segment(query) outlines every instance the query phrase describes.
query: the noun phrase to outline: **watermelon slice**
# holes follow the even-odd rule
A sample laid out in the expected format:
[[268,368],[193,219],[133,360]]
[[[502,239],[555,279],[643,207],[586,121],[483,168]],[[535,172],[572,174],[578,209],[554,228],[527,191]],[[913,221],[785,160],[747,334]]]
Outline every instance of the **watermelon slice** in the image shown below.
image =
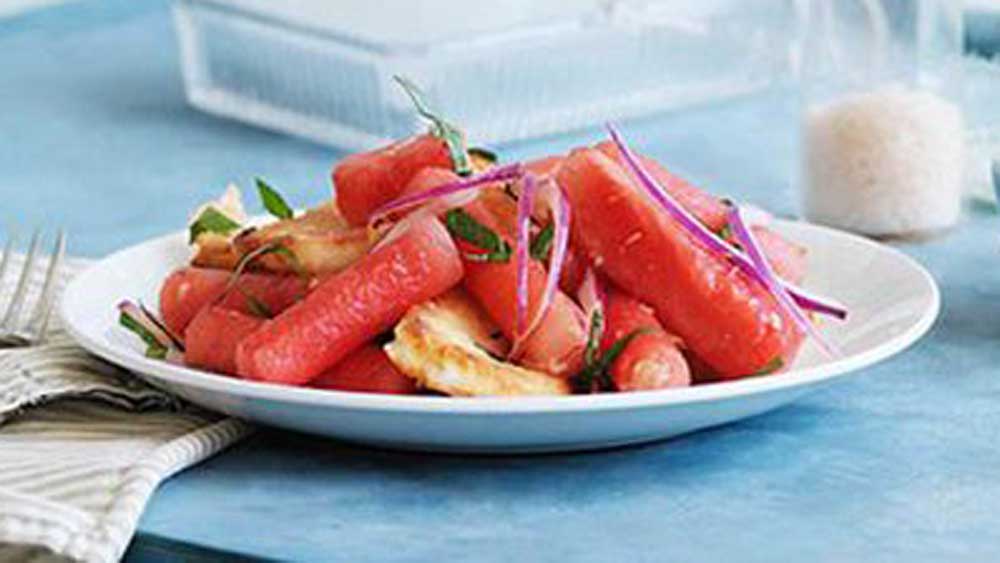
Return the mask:
[[724,378],[737,378],[757,373],[777,364],[790,365],[803,341],[803,335],[770,293],[723,257],[711,251],[665,214],[636,189],[632,180],[621,166],[601,151],[593,149],[574,150],[560,168],[558,179],[572,204],[574,237],[586,251],[593,264],[621,288],[653,307],[664,328],[681,337],[690,348]]
[[435,218],[425,217],[410,224],[407,229],[347,269],[323,281],[302,301],[263,325],[239,345],[237,356],[238,374],[249,379],[300,385],[307,383],[342,360],[353,351],[394,325],[411,306],[427,300],[451,288],[461,280],[463,272],[458,252],[446,230]]

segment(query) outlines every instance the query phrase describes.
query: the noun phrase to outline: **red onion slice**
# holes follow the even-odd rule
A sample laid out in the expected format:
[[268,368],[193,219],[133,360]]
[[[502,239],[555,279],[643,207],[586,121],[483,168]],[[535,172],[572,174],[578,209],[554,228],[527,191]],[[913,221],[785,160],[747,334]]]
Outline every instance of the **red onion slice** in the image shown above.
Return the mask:
[[803,332],[813,338],[824,352],[831,357],[837,357],[841,355],[834,345],[827,342],[797,304],[772,269],[761,248],[748,226],[739,207],[734,205],[728,212],[728,220],[734,236],[746,252],[749,258],[756,268],[759,275],[758,279],[774,296]]
[[127,316],[156,341],[166,352],[165,360],[172,363],[183,363],[183,346],[166,328],[161,321],[157,319],[143,306],[128,300],[123,300],[118,304],[117,308],[121,314]]
[[369,217],[369,223],[372,223],[395,211],[399,211],[408,208],[439,198],[466,191],[480,188],[493,183],[518,179],[524,175],[524,169],[522,163],[514,163],[494,168],[486,172],[433,188],[427,191],[398,198],[376,209]]
[[526,336],[532,334],[539,324],[553,301],[565,262],[569,243],[570,211],[568,200],[559,185],[553,181],[547,181],[542,184],[541,195],[552,212],[553,227],[554,233],[552,250],[547,272],[546,282],[541,303],[534,317],[525,331]]
[[598,311],[604,314],[606,298],[606,290],[601,279],[597,275],[592,267],[588,267],[584,274],[583,279],[577,292],[577,298],[586,316],[587,322],[587,333],[592,332],[593,312]]
[[831,316],[840,320],[846,320],[848,313],[846,306],[829,298],[817,296],[800,287],[794,285],[789,282],[782,280],[782,285],[789,293],[795,301],[797,305],[803,309],[821,314]]
[[[761,277],[753,263],[743,254],[728,244],[705,226],[677,202],[644,168],[613,125],[607,124],[610,136],[623,155],[625,161],[639,180],[640,184],[650,197],[676,220],[694,237],[716,253],[730,257],[737,266],[755,280]],[[847,317],[847,310],[841,304],[809,294],[791,284],[780,280],[782,287],[791,292],[798,304],[805,309],[843,319]]]
[[[569,203],[562,190],[555,182],[547,180],[539,184],[534,174],[529,173],[524,176],[521,194],[518,200],[517,221],[517,242],[515,252],[517,271],[516,329],[517,335],[511,349],[510,357],[515,358],[520,355],[522,346],[527,339],[537,329],[553,301],[567,254],[569,238],[570,212]],[[529,321],[527,315],[529,307],[528,282],[531,215],[534,207],[534,201],[539,192],[551,211],[553,226],[553,246],[542,297],[535,313]]]
[[533,175],[528,175],[523,178],[521,194],[518,200],[516,221],[517,225],[517,235],[515,249],[516,275],[516,334],[515,343],[512,349],[512,355],[515,355],[513,351],[519,348],[518,344],[526,337],[527,321],[527,311],[529,304],[528,285],[531,212],[538,185]]

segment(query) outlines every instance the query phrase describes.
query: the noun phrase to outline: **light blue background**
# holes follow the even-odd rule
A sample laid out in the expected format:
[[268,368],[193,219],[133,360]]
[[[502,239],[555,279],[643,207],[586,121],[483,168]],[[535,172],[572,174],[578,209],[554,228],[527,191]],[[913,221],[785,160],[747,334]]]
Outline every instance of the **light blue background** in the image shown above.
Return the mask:
[[[925,263],[942,284],[943,316],[926,340],[900,356],[773,414],[668,442],[601,453],[507,458],[431,456],[382,452],[271,430],[167,482],[152,500],[128,557],[135,560],[213,560],[223,555],[329,561],[467,559],[482,561],[715,561],[893,561],[992,560],[1000,550],[1000,349],[1000,274],[995,217],[975,212],[962,227],[943,239],[902,248]],[[316,202],[328,193],[327,171],[339,155],[331,150],[200,114],[184,105],[170,20],[164,2],[93,1],[0,21],[0,221],[6,224],[66,226],[74,253],[96,256],[180,226],[192,205],[234,180],[246,185],[254,175],[263,175],[299,203]],[[786,189],[794,145],[789,130],[790,100],[776,96],[625,125],[635,143],[698,182],[786,213],[794,210]],[[506,158],[557,151],[597,138],[594,131],[504,149]]]

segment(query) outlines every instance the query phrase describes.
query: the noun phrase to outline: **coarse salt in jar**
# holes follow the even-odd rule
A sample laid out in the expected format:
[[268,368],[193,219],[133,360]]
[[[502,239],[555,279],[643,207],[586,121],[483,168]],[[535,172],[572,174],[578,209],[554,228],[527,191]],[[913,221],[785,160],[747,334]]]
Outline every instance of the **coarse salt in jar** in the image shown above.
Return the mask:
[[803,33],[801,43],[802,144],[799,182],[804,214],[810,220],[877,237],[927,236],[951,228],[960,218],[965,160],[965,130],[959,102],[961,91],[961,4],[945,0],[898,1],[890,0],[805,0],[799,4]]

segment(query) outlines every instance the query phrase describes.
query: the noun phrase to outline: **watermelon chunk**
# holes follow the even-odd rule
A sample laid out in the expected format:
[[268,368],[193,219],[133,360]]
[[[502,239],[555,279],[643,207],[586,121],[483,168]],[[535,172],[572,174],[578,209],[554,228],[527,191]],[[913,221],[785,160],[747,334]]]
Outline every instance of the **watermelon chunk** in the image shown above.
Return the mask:
[[793,362],[804,336],[771,294],[724,258],[710,251],[639,192],[623,168],[605,154],[595,149],[577,149],[561,166],[558,178],[572,205],[574,237],[582,246],[595,266],[620,287],[654,308],[657,317],[666,329],[682,338],[686,345],[724,378],[737,378],[757,373],[780,361],[786,366]]
[[411,306],[427,300],[451,288],[461,280],[463,272],[458,252],[445,228],[435,218],[425,217],[410,224],[409,228],[347,269],[323,281],[302,301],[263,325],[239,345],[237,356],[238,374],[249,379],[300,385],[305,384],[342,360],[353,351],[394,325]]
[[230,281],[232,273],[228,271],[193,267],[186,267],[173,272],[163,283],[159,296],[161,317],[168,328],[176,335],[184,335],[189,322],[206,306],[216,303],[222,307],[249,314],[253,312],[252,299],[256,299],[273,313],[279,313],[304,297],[308,290],[309,282],[296,276],[244,273],[239,279],[235,288],[219,301]]
[[413,380],[398,370],[381,347],[373,343],[369,343],[354,351],[330,369],[324,372],[310,383],[311,387],[334,390],[388,394],[414,394],[419,390]]
[[350,224],[358,226],[366,224],[371,213],[384,204],[398,197],[411,178],[421,169],[434,166],[451,169],[453,165],[447,144],[444,140],[429,134],[404,139],[373,151],[347,156],[334,167],[332,174],[338,208]]
[[[718,233],[727,224],[727,208],[724,202],[718,198],[698,188],[681,178],[673,174],[654,159],[641,155],[637,155],[644,169],[686,209],[711,230]],[[624,164],[624,157],[612,141],[605,141],[599,144],[596,148],[622,166],[624,172],[634,181],[638,181],[632,173]]]
[[612,288],[608,293],[605,306],[605,331],[602,338],[601,351],[606,351],[621,339],[636,333],[612,365],[611,375],[618,391],[638,391],[689,386],[691,381],[691,375],[680,346],[682,340],[664,330],[652,309],[618,288]]
[[238,311],[218,306],[209,306],[202,309],[188,325],[185,334],[185,362],[188,366],[230,375],[236,375],[236,350],[239,343],[247,336],[255,331],[264,323],[264,319],[248,315]]

